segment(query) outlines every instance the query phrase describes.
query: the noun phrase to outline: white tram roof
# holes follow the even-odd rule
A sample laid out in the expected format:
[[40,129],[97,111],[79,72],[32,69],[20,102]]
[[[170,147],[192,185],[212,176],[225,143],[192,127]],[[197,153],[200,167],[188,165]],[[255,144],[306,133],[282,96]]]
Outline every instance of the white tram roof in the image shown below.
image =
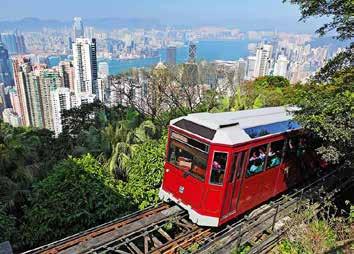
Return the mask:
[[204,138],[208,139],[213,143],[232,145],[249,141],[258,137],[270,134],[280,133],[301,128],[300,125],[293,121],[292,112],[298,109],[297,108],[291,107],[269,107],[259,109],[245,110],[233,112],[213,113],[203,112],[205,113],[195,113],[172,120],[170,124],[177,127]]

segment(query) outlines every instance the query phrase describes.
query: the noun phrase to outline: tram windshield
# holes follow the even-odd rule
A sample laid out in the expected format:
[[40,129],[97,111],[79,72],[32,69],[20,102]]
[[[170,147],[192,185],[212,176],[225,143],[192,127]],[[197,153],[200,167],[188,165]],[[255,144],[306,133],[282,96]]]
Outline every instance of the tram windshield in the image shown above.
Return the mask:
[[[199,179],[204,181],[206,172],[207,164],[208,153],[205,151],[208,147],[204,144],[192,139],[190,139],[175,133],[172,133],[169,147],[168,158],[168,162],[180,169],[187,172],[191,175]],[[205,146],[204,150],[201,149]]]

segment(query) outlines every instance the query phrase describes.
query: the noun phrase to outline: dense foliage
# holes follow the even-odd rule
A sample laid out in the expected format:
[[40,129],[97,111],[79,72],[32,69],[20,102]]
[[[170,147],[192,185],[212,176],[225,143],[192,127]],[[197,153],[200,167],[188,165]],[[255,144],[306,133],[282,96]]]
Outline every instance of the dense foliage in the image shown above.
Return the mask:
[[139,146],[133,151],[132,156],[127,165],[128,171],[128,177],[127,190],[131,194],[135,204],[138,204],[141,210],[147,206],[158,202],[158,190],[161,183],[163,170],[163,165],[165,156],[166,138],[162,138],[161,140],[150,140]]
[[21,239],[24,244],[31,247],[81,231],[90,227],[107,221],[127,213],[133,209],[129,197],[125,196],[120,185],[90,154],[78,159],[71,158],[59,163],[48,177],[34,186],[29,204],[25,209],[25,214],[21,231]]
[[[317,153],[321,155],[324,160],[335,164],[344,160],[348,163],[352,163],[353,155],[353,132],[354,126],[353,122],[354,94],[353,87],[349,88],[346,84],[342,84],[342,80],[324,87],[319,86],[315,86],[302,93],[302,98],[298,103],[300,109],[297,113],[296,118],[307,130],[311,131],[313,137],[312,141],[316,144]],[[353,84],[353,78],[352,76],[349,84]]]

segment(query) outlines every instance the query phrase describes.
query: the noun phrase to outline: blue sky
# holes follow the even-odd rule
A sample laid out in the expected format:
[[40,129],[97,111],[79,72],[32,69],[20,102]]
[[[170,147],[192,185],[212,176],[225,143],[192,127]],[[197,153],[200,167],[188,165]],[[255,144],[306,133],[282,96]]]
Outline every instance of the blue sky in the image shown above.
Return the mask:
[[179,25],[218,25],[237,26],[238,24],[248,22],[262,25],[264,22],[272,24],[276,29],[275,25],[284,26],[297,27],[313,31],[321,21],[313,20],[304,25],[297,22],[300,16],[298,7],[287,3],[283,4],[281,0],[0,0],[0,20],[9,19],[16,19],[26,17],[35,17],[49,19],[69,20],[76,16],[81,16],[85,18],[115,17],[126,18],[151,18],[158,19],[162,24]]

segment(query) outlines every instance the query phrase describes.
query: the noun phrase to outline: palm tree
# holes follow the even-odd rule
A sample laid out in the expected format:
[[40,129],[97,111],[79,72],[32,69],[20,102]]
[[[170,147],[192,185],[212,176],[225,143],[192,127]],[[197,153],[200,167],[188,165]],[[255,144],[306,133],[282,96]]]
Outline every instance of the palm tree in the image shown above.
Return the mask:
[[136,122],[132,123],[129,119],[120,121],[114,126],[110,124],[103,130],[103,135],[108,142],[110,143],[111,149],[106,165],[110,172],[118,178],[125,179],[127,174],[127,164],[137,144],[143,143],[147,140],[151,138],[156,137],[157,132],[156,127],[153,122],[149,120],[142,123],[137,127]]

